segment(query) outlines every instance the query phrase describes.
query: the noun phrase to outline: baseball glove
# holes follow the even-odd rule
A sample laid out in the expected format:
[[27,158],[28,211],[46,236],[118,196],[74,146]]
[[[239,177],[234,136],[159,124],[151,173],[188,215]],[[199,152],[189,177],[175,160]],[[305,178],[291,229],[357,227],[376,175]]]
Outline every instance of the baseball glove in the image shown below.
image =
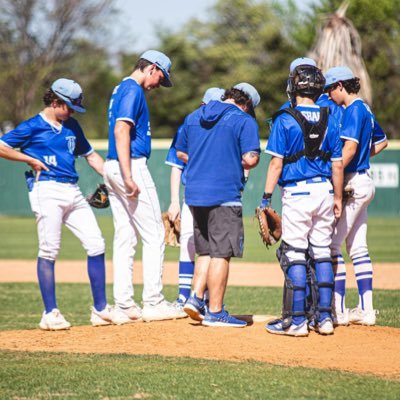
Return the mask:
[[354,195],[354,189],[349,185],[348,185],[344,187],[342,196],[343,200],[347,200],[353,197]]
[[162,220],[164,225],[165,231],[165,244],[169,246],[175,247],[179,246],[180,238],[180,229],[181,231],[180,222],[180,218],[178,217],[172,222],[170,221],[168,216],[168,212],[164,212],[163,214],[162,212]]
[[88,196],[87,197],[86,199],[90,205],[91,206],[95,208],[101,209],[109,207],[110,204],[109,201],[108,191],[105,184],[99,184],[93,194]]
[[282,227],[281,218],[279,214],[274,210],[270,207],[261,208],[257,207],[255,211],[255,214],[259,223],[259,232],[263,242],[267,248],[271,245],[275,244],[281,238],[282,232]]

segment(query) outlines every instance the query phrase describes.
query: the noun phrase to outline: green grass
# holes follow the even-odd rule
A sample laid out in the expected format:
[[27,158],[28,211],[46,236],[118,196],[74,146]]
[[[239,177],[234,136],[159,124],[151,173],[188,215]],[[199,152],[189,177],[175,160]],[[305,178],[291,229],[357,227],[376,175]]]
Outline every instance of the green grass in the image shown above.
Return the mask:
[[[36,226],[34,218],[14,217],[8,217],[0,216],[0,259],[33,259],[37,257],[37,241]],[[373,262],[398,262],[400,258],[400,218],[374,218],[369,219],[368,231],[369,249]],[[275,254],[276,246],[272,247],[268,250],[263,246],[259,236],[256,221],[251,217],[245,217],[245,249],[242,261],[253,262],[276,262]],[[62,244],[59,259],[85,259],[85,254],[78,240],[64,226],[62,236]],[[107,247],[106,251],[107,259],[112,257],[113,226],[111,217],[98,217],[99,224],[105,238]],[[173,261],[178,259],[179,249],[167,247],[165,260]],[[136,257],[141,259],[141,247],[139,243]]]
[[[0,313],[0,329],[4,330],[37,328],[43,308],[38,285],[33,283],[0,283],[0,304],[2,305]],[[229,312],[237,314],[266,314],[279,315],[281,310],[282,292],[281,288],[261,287],[228,287],[225,300]],[[89,284],[75,284],[59,283],[57,287],[58,306],[66,317],[74,326],[81,325],[89,325],[91,294]],[[379,309],[378,324],[393,327],[400,327],[400,321],[398,317],[400,313],[400,305],[397,291],[374,290],[374,306]],[[346,301],[348,306],[355,306],[358,298],[357,290],[348,290]],[[177,288],[173,286],[165,286],[164,293],[167,299],[171,301],[177,297]],[[135,286],[135,298],[139,303],[141,299],[142,286]],[[112,303],[112,286],[108,284],[107,289],[108,300]]]
[[325,371],[303,368],[293,368],[274,366],[258,362],[228,362],[152,356],[104,355],[91,355],[52,353],[19,353],[18,352],[0,352],[0,398],[5,399],[177,399],[274,399],[280,398],[291,399],[335,399],[344,397],[348,399],[398,399],[400,395],[400,382],[333,371]]

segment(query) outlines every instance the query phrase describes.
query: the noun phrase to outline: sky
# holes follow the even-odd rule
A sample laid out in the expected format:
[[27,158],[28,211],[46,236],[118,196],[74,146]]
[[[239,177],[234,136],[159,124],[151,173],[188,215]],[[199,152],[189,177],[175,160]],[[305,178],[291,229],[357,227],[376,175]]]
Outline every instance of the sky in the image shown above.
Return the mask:
[[[115,28],[115,36],[119,39],[113,44],[116,52],[126,47],[127,52],[140,51],[155,47],[157,43],[156,28],[160,26],[166,27],[173,30],[179,30],[186,22],[195,17],[201,20],[207,20],[207,10],[211,7],[216,4],[217,0],[128,0],[116,0],[116,8],[120,13],[117,26]],[[309,4],[317,0],[294,0],[299,5]]]

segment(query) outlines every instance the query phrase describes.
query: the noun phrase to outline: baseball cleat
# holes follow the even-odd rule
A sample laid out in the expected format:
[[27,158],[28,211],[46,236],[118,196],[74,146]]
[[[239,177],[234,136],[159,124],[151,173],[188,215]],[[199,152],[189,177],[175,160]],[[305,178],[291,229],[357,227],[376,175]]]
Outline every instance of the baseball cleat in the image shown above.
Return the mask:
[[113,324],[120,325],[132,323],[136,322],[141,320],[142,316],[142,311],[140,307],[135,303],[130,307],[126,308],[122,308],[116,305],[113,308],[111,315],[111,320]]
[[272,334],[285,335],[297,337],[305,337],[309,335],[307,324],[307,320],[305,320],[298,325],[292,323],[288,328],[284,329],[282,326],[282,320],[278,319],[267,324],[265,327],[267,331]]
[[378,310],[362,310],[361,308],[357,307],[355,308],[350,310],[349,315],[349,320],[351,324],[356,324],[361,325],[372,326],[376,324],[376,314],[380,313],[379,312]]
[[242,328],[247,326],[247,322],[236,318],[232,316],[226,311],[222,307],[222,311],[218,313],[214,313],[207,311],[201,325],[212,327],[225,327]]
[[40,329],[45,330],[55,331],[58,330],[66,330],[70,329],[71,325],[68,321],[66,321],[64,317],[60,312],[58,309],[53,309],[50,313],[43,312],[42,318],[39,325]]
[[156,321],[176,319],[186,318],[187,317],[186,313],[182,310],[178,309],[175,305],[165,300],[156,305],[146,305],[143,307],[142,316],[143,321],[148,322],[152,321]]
[[196,296],[190,296],[186,302],[183,308],[183,311],[192,319],[196,321],[202,321],[204,318],[206,310],[205,307],[205,303],[203,300],[199,300]]
[[105,308],[101,311],[97,311],[94,307],[91,307],[91,314],[90,321],[92,324],[92,326],[103,326],[112,324],[112,319],[113,307],[107,304]]
[[336,311],[335,314],[333,321],[334,322],[334,326],[347,326],[350,324],[349,317],[349,309],[347,308],[342,312],[340,312]]

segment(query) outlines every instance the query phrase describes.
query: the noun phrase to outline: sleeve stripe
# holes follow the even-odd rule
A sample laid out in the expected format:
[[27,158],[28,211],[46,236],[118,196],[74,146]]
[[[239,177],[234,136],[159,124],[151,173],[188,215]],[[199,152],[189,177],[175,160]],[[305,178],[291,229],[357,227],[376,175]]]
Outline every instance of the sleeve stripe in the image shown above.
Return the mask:
[[276,153],[275,153],[271,151],[266,149],[265,152],[266,153],[276,157],[281,158],[283,159],[284,157],[283,155]]
[[382,139],[372,143],[372,145],[376,145],[381,143],[387,140],[386,136]]
[[79,155],[78,157],[86,157],[93,153],[94,151],[94,150],[92,147],[87,153]]
[[183,166],[181,165],[179,165],[169,161],[165,161],[165,164],[170,166],[172,167],[176,167],[182,170],[183,170]]
[[336,158],[331,158],[331,161],[341,161],[342,159],[342,157],[334,157]]
[[117,118],[116,121],[122,120],[120,121],[126,121],[130,122],[134,125],[135,125],[135,121],[130,118],[124,117],[120,117],[122,118]]
[[7,147],[10,148],[14,148],[7,143],[0,139],[0,144],[2,144]]
[[344,136],[340,136],[341,139],[352,141],[358,143],[360,142],[357,140],[357,139],[349,137]]

